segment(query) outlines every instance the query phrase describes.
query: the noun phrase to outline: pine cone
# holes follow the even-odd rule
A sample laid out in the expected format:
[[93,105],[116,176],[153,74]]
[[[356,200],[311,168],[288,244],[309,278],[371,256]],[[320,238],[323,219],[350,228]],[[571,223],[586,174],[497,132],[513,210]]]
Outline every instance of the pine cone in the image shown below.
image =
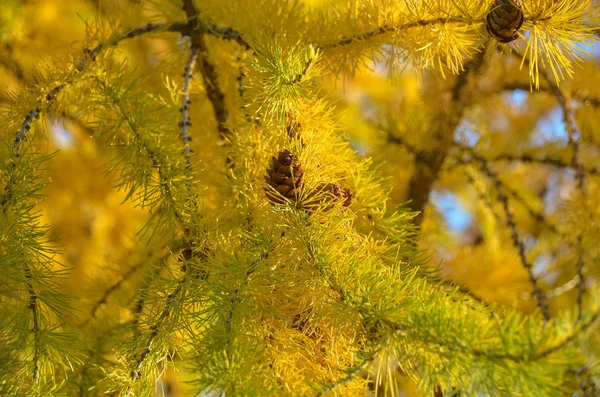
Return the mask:
[[[266,182],[278,192],[282,196],[293,201],[297,201],[302,183],[303,172],[296,156],[286,149],[278,154],[278,157],[272,157],[271,169],[267,169],[267,175],[265,177]],[[287,201],[279,196],[274,194],[270,189],[265,189],[267,197],[274,203],[283,204]]]
[[486,18],[486,26],[488,33],[501,43],[508,43],[518,39],[518,31],[521,27],[524,21],[524,17],[519,0],[494,0],[491,9]]

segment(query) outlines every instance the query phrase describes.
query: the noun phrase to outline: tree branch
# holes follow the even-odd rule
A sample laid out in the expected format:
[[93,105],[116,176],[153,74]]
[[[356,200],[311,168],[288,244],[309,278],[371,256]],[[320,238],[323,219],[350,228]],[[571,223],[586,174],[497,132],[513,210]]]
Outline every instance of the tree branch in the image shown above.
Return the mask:
[[92,307],[90,316],[80,325],[83,327],[87,325],[93,318],[96,318],[97,311],[99,310],[100,306],[106,303],[109,296],[114,292],[120,288],[123,283],[127,280],[140,268],[142,264],[141,263],[136,266],[132,266],[121,278],[120,280],[113,284],[108,288],[104,292],[102,296]]
[[[126,281],[130,279],[133,274],[137,271],[146,263],[141,262],[136,265],[131,267],[118,281],[106,289],[100,299],[96,301],[92,308],[91,313],[89,318],[81,324],[82,327],[86,325],[94,318],[96,318],[97,311],[98,311],[101,305],[107,303],[108,297],[113,293],[119,289]],[[162,256],[158,261],[162,263],[167,260],[167,258],[173,253],[169,252],[167,254]]]
[[[75,77],[81,72],[83,72],[88,65],[96,60],[96,58],[102,51],[108,47],[117,45],[121,41],[155,31],[165,27],[167,24],[148,24],[131,30],[105,43],[100,43],[91,50],[84,50],[84,56],[80,59],[76,65],[76,69],[71,77],[64,83],[58,85],[51,89],[40,104],[28,113],[20,129],[16,134],[13,144],[13,151],[11,159],[12,169],[15,170],[20,154],[20,146],[27,136],[32,127],[33,122],[38,119],[43,109],[46,109],[53,104],[59,94],[69,85],[73,82]],[[4,209],[6,204],[12,199],[12,188],[14,171],[4,189],[4,193],[0,205]]]
[[450,17],[446,18],[437,18],[414,21],[394,26],[383,26],[371,31],[342,39],[336,42],[326,44],[319,46],[323,49],[328,49],[348,45],[358,41],[362,41],[382,35],[420,26],[426,26],[439,24],[464,23],[464,19],[457,17]]
[[[517,155],[511,154],[501,154],[491,158],[487,159],[488,162],[507,161],[513,162],[536,163],[549,166],[560,168],[573,168],[573,164],[569,164],[562,160],[557,158],[547,157],[534,157],[530,155],[526,154]],[[594,175],[600,172],[598,169],[581,167],[584,172],[588,175]]]
[[[545,71],[542,71],[541,74],[550,88],[550,92],[556,97],[560,106],[563,111],[563,117],[565,126],[568,136],[568,142],[572,149],[571,167],[575,170],[576,186],[581,193],[585,195],[584,184],[585,173],[582,166],[579,161],[579,140],[582,134],[578,130],[573,115],[573,110],[570,98],[564,94],[560,87],[551,80]],[[577,238],[578,258],[576,264],[576,270],[579,278],[578,283],[577,305],[578,309],[578,318],[581,319],[583,301],[583,297],[585,290],[585,276],[583,272],[583,259],[582,238],[581,233],[578,233]]]
[[130,379],[133,381],[137,380],[142,374],[141,369],[147,357],[151,351],[152,346],[159,333],[160,327],[165,320],[171,315],[174,304],[179,297],[184,285],[188,278],[184,275],[179,281],[174,291],[167,296],[167,301],[156,323],[150,328],[151,332],[147,342],[134,365],[134,369],[131,370],[130,375]]
[[204,83],[208,98],[212,105],[215,118],[217,122],[217,128],[221,138],[224,142],[228,142],[232,134],[232,132],[227,125],[229,115],[225,103],[225,97],[219,86],[218,77],[215,67],[211,59],[203,36],[198,36],[196,40],[196,44],[199,50],[200,69],[202,73]]
[[33,363],[33,384],[37,385],[40,381],[40,372],[39,368],[40,352],[40,342],[41,330],[39,322],[38,303],[38,296],[33,285],[33,277],[31,267],[25,262],[23,266],[25,274],[29,298],[28,308],[31,312],[32,320],[32,327],[31,332],[33,333],[34,341],[34,354],[32,359]]
[[191,167],[191,152],[190,143],[192,139],[187,128],[191,126],[191,122],[189,116],[189,105],[192,103],[189,99],[191,81],[193,77],[193,72],[198,56],[199,49],[192,47],[190,56],[184,70],[184,82],[182,104],[180,110],[182,114],[182,121],[180,122],[181,132],[180,137],[184,145],[184,153],[187,167]]
[[[480,164],[480,168],[485,175],[495,184],[498,200],[502,204],[506,217],[506,221],[511,231],[511,237],[513,241],[513,245],[517,248],[518,254],[522,264],[528,273],[529,280],[532,285],[535,298],[544,318],[548,321],[550,316],[545,296],[540,289],[538,285],[538,281],[533,273],[533,266],[527,259],[524,245],[519,236],[516,225],[514,220],[514,216],[509,207],[508,199],[504,191],[504,187],[498,176],[489,166],[486,160],[477,154],[471,149],[466,147],[461,148]],[[459,160],[464,164],[469,164],[469,161],[463,160]]]
[[[212,105],[219,133],[221,138],[224,142],[228,142],[232,132],[227,126],[228,118],[228,112],[225,105],[224,95],[219,86],[218,78],[215,67],[208,52],[204,37],[205,30],[198,30],[194,32],[190,32],[192,47],[198,51],[199,64],[208,98]],[[193,0],[183,0],[183,9],[187,17],[190,24],[196,24],[200,26],[199,12]]]

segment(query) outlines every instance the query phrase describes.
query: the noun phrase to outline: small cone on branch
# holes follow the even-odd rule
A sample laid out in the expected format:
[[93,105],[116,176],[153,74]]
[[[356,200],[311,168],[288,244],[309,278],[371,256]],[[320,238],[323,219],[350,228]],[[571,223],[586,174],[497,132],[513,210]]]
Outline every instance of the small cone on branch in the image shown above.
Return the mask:
[[350,206],[353,200],[353,194],[351,190],[340,186],[334,183],[321,184],[315,189],[304,195],[302,201],[299,200],[303,187],[303,170],[296,156],[286,149],[271,159],[271,166],[267,169],[266,182],[271,188],[265,187],[266,196],[272,203],[279,204],[284,204],[288,202],[293,202],[297,208],[309,211],[315,211],[319,210],[326,211],[330,210],[339,204],[344,207]]
[[326,200],[331,203],[324,210],[329,210],[333,208],[337,203],[341,203],[342,206],[347,207],[351,205],[353,200],[353,194],[351,190],[347,188],[344,188],[336,184],[330,183],[321,188],[329,196],[329,200]]
[[486,26],[488,33],[501,43],[508,43],[518,39],[518,31],[521,27],[524,20],[524,16],[520,4],[520,0],[494,0],[491,8],[486,18]]
[[287,199],[293,201],[297,200],[301,189],[303,172],[296,156],[287,149],[279,153],[277,157],[272,157],[271,167],[267,171],[265,178],[267,184],[276,190],[281,196],[277,195],[271,189],[265,188],[267,196],[273,203],[284,204]]

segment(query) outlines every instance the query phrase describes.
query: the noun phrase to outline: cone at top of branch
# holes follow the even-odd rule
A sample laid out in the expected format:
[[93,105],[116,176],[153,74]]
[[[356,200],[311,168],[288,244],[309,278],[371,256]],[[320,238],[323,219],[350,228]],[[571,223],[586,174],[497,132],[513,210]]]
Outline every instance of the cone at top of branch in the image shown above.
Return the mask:
[[296,156],[286,149],[280,152],[277,157],[272,157],[271,167],[267,171],[265,178],[266,182],[279,193],[283,197],[279,197],[271,191],[266,188],[267,196],[272,202],[281,204],[285,203],[286,199],[296,201],[299,195],[302,183],[303,172]]
[[288,202],[294,203],[297,208],[312,211],[320,209],[327,211],[333,208],[338,204],[347,207],[351,205],[353,198],[353,194],[351,190],[340,186],[334,183],[321,184],[316,188],[311,191],[304,194],[302,200],[299,200],[304,187],[303,170],[296,156],[286,149],[278,153],[277,157],[273,156],[271,160],[271,166],[267,170],[265,177],[266,182],[272,189],[265,187],[266,195],[269,200],[276,204],[284,204]]
[[486,21],[486,26],[488,33],[501,43],[508,43],[518,39],[518,31],[521,27],[524,21],[524,16],[520,4],[520,0],[494,0],[489,13],[487,14]]

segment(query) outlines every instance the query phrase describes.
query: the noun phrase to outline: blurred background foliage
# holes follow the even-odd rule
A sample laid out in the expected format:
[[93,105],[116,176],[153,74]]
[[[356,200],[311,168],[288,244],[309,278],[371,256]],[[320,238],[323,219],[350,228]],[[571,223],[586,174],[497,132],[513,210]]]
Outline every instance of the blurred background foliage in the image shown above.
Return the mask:
[[[577,254],[569,245],[580,232],[588,253],[585,270],[589,287],[600,272],[598,241],[600,237],[600,178],[586,178],[587,197],[573,197],[576,180],[573,169],[526,161],[527,157],[559,159],[567,165],[570,161],[569,134],[564,125],[562,108],[550,91],[548,81],[541,80],[541,90],[530,92],[527,68],[520,69],[520,58],[495,55],[499,51],[510,52],[507,46],[499,50],[493,47],[484,71],[467,87],[470,102],[451,140],[474,150],[489,160],[505,188],[513,215],[535,273],[554,313],[574,306],[577,299]],[[62,247],[58,260],[72,270],[63,286],[68,293],[82,298],[73,303],[83,314],[123,272],[118,258],[132,255],[138,232],[147,220],[145,212],[125,199],[125,193],[114,189],[103,167],[108,161],[99,141],[92,139],[91,123],[68,110],[52,116],[51,134],[45,138],[49,152],[59,151],[45,166],[45,174],[51,182],[46,188],[47,199],[42,204],[44,221],[52,226],[51,235]],[[494,183],[474,166],[462,164],[455,159],[446,161],[433,183],[422,222],[419,243],[431,256],[430,264],[439,264],[445,279],[463,286],[484,301],[531,312],[536,308],[528,277],[511,239],[511,230],[506,227],[504,209],[494,190]],[[409,183],[419,165],[415,153],[437,145],[430,125],[441,117],[435,114],[451,108],[450,88],[454,83],[454,77],[445,78],[404,65],[400,72],[389,75],[384,57],[357,68],[355,75],[332,75],[317,82],[320,91],[336,103],[335,114],[356,152],[371,157],[391,183],[393,204],[409,202]],[[134,25],[150,20],[161,13],[157,3],[126,0],[1,0],[0,5],[0,109],[8,100],[8,92],[27,88],[52,60],[69,57],[85,44],[87,23],[100,15],[115,20],[124,17]],[[575,119],[580,130],[580,161],[589,171],[600,169],[600,97],[599,46],[582,47],[574,79],[563,81],[559,87],[574,99]],[[117,60],[128,60],[129,71],[143,76],[143,88],[167,95],[174,82],[164,76],[181,74],[182,59],[173,60],[173,43],[152,35],[123,43],[115,53]],[[220,164],[218,143],[201,136],[213,134],[214,122],[208,101],[194,109],[193,146],[202,144],[204,150],[195,150],[203,164]],[[236,71],[225,66],[236,62],[235,44],[219,42],[220,51],[213,51],[222,87],[232,108],[236,108]],[[171,372],[166,372],[163,391],[172,396],[186,396],[186,386]],[[208,184],[221,178],[222,169],[204,166],[198,178]],[[218,192],[209,192],[204,205],[219,207]],[[303,3],[315,8],[332,6],[328,0],[307,0]],[[204,95],[202,84],[193,83],[192,95]],[[407,380],[404,395],[411,395],[412,385]],[[208,39],[208,46],[216,46],[216,39]],[[524,161],[506,160],[507,154]]]

